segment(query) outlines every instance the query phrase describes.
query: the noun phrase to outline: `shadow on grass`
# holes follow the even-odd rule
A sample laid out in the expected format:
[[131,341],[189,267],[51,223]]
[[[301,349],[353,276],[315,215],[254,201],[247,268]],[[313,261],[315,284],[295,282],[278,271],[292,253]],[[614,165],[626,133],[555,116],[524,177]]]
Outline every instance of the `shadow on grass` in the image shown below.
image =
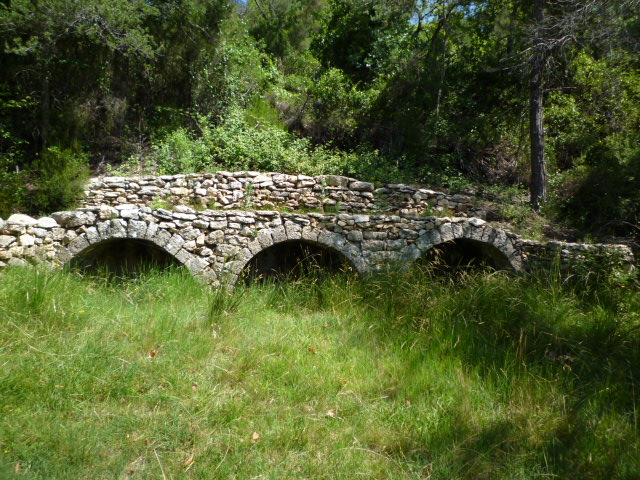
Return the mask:
[[[460,433],[467,438],[456,462],[462,467],[456,474],[469,478],[483,478],[483,472],[474,467],[486,463],[487,456],[493,464],[502,462],[497,456],[537,452],[536,456],[544,461],[543,472],[565,478],[598,478],[640,478],[640,463],[637,459],[640,362],[640,298],[637,279],[618,280],[594,275],[586,281],[576,277],[563,277],[557,271],[539,272],[521,276],[468,273],[443,279],[418,270],[396,278],[388,277],[367,288],[363,300],[397,323],[391,328],[399,328],[398,319],[405,318],[405,326],[433,339],[442,354],[459,358],[488,382],[498,383],[506,376],[553,384],[559,391],[563,406],[555,416],[553,428],[542,428],[538,439],[530,441],[516,423],[525,424],[527,419],[510,419],[477,427],[464,426],[465,416],[461,417]],[[408,365],[404,375],[408,378],[418,375],[419,361],[414,365]]]
[[[411,337],[418,352],[398,375],[406,379],[417,378],[427,362],[436,357],[456,359],[494,389],[501,404],[517,413],[479,422],[466,406],[453,407],[448,414],[454,421],[439,435],[431,435],[426,446],[424,436],[409,435],[395,454],[403,458],[414,456],[437,463],[446,458],[449,466],[442,478],[496,478],[505,471],[521,472],[521,477],[594,478],[640,478],[638,415],[640,367],[640,302],[637,277],[622,280],[593,274],[587,279],[560,275],[556,269],[517,276],[499,272],[455,271],[444,277],[422,268],[407,272],[392,272],[362,281],[348,276],[314,275],[288,282],[267,284],[269,307],[291,312],[297,309],[338,311],[370,322],[367,331],[378,337],[367,346],[359,332],[349,340],[350,348],[378,348],[386,342],[406,342]],[[518,389],[526,390],[520,394],[537,398],[516,409],[512,404]],[[531,426],[533,416],[541,424]]]

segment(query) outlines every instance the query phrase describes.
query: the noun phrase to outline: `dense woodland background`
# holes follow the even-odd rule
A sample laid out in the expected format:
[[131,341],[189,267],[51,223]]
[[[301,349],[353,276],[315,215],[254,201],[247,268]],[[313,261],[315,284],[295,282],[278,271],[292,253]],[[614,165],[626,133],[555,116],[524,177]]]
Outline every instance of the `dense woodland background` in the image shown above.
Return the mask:
[[[525,195],[531,181],[532,160],[543,148],[549,195],[541,210],[548,219],[574,227],[596,239],[612,235],[640,238],[640,3],[636,0],[492,0],[484,2],[457,0],[13,0],[0,4],[0,215],[18,211],[41,213],[70,206],[90,171],[175,173],[228,169],[344,174],[380,182],[418,182],[459,191],[480,185],[483,191]],[[536,104],[543,109],[544,137],[533,127]]]

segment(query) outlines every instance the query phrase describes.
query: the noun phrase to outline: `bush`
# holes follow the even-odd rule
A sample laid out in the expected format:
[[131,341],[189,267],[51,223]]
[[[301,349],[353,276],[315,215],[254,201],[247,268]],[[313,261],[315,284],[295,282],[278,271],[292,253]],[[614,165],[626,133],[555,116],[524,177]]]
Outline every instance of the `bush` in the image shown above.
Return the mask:
[[202,170],[209,162],[211,157],[210,146],[202,139],[195,138],[192,133],[183,128],[179,128],[166,135],[160,143],[154,145],[155,159],[160,173],[164,174],[193,173]]
[[62,150],[57,147],[50,147],[32,164],[30,173],[31,187],[27,190],[25,201],[27,210],[34,214],[47,213],[72,207],[82,194],[90,174],[87,156],[82,153],[77,153],[70,150]]
[[609,151],[599,150],[598,155],[600,159],[591,158],[590,165],[584,165],[568,174],[560,181],[558,198],[555,203],[561,217],[575,226],[598,236],[609,235],[630,235],[640,239],[640,148],[622,156],[616,155]]
[[234,109],[218,125],[212,126],[210,119],[202,118],[197,120],[201,135],[197,136],[182,127],[170,132],[154,145],[154,159],[158,172],[164,174],[189,173],[217,169],[271,171],[314,175],[327,174],[346,175],[373,181],[383,178],[387,181],[402,180],[401,162],[392,162],[375,150],[365,147],[349,152],[320,145],[315,145],[307,138],[300,138],[288,132],[275,123],[255,123],[253,118],[248,119],[242,110]]
[[14,164],[9,158],[0,158],[0,216],[5,218],[19,210],[24,198],[25,188],[24,189],[25,178],[24,172],[13,170]]

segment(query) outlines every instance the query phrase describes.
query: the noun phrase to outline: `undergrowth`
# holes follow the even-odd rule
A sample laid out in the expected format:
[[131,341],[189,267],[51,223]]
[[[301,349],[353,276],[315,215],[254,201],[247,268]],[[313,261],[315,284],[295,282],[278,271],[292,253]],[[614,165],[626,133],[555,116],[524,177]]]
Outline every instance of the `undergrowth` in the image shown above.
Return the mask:
[[443,280],[421,270],[361,280],[350,276],[312,276],[288,282],[267,282],[258,286],[239,286],[232,292],[212,291],[181,270],[147,273],[134,280],[120,281],[33,269],[7,269],[0,276],[0,477],[34,479],[104,478],[350,478],[515,479],[551,478],[628,479],[640,476],[640,437],[638,427],[638,393],[640,386],[640,300],[636,283],[585,283],[551,274],[512,277],[501,273],[463,274]]

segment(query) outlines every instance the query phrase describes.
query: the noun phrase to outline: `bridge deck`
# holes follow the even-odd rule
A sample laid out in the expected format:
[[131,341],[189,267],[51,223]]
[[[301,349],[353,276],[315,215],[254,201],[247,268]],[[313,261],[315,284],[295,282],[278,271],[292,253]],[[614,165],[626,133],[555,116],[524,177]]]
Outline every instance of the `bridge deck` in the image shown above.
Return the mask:
[[[125,204],[114,207],[105,205],[88,207],[73,211],[55,213],[48,217],[35,219],[22,215],[14,215],[5,221],[0,221],[0,266],[42,262],[58,267],[94,254],[110,243],[122,252],[127,242],[161,251],[214,284],[234,284],[252,259],[269,248],[279,244],[296,242],[336,252],[359,272],[364,273],[410,264],[422,258],[435,247],[445,244],[472,245],[480,246],[475,251],[517,271],[558,258],[565,265],[591,257],[629,266],[633,264],[633,255],[627,247],[615,245],[587,245],[552,242],[547,243],[530,241],[496,228],[481,219],[406,215],[332,214],[309,213],[303,214],[286,213],[270,210],[210,210],[198,211],[186,206],[177,206],[172,210]],[[112,256],[124,258],[125,254],[111,251]]]

